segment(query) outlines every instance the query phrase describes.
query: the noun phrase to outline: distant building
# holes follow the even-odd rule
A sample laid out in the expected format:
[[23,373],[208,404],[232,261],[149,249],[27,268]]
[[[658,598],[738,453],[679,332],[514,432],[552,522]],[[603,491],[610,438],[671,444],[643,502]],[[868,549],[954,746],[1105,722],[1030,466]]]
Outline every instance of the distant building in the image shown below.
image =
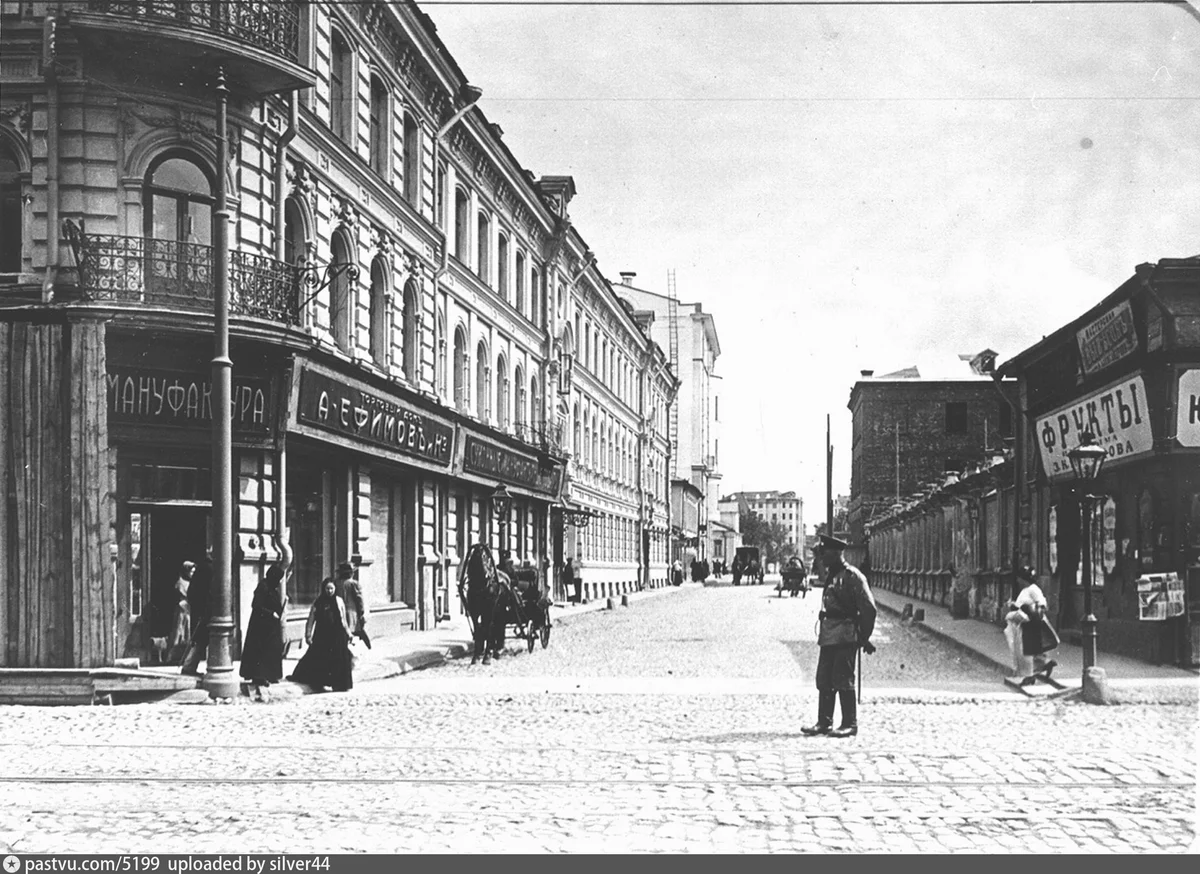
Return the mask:
[[1013,437],[1012,410],[998,389],[994,372],[996,353],[988,348],[976,355],[960,355],[949,360],[919,364],[877,377],[867,369],[852,388],[848,405],[852,415],[851,482],[847,532],[854,555],[848,558],[863,562],[864,525],[906,497],[943,483],[951,473],[956,477],[973,464],[1003,453],[1005,439]]
[[[704,496],[699,509],[698,530],[703,530],[709,520],[719,518],[717,505],[719,497],[720,379],[714,369],[721,351],[714,320],[700,303],[679,301],[674,295],[673,278],[668,279],[669,287],[666,295],[634,287],[635,272],[622,271],[620,284],[613,285],[613,292],[630,303],[635,318],[653,341],[667,352],[668,362],[680,384],[673,406],[668,409],[667,433],[671,452],[671,478],[688,482]],[[707,541],[700,537],[698,558],[706,558]],[[677,537],[691,536],[677,531]]]
[[802,552],[806,544],[803,516],[803,500],[793,491],[782,492],[781,491],[748,491],[736,492],[724,498],[721,503],[736,502],[740,512],[753,511],[769,523],[777,522],[785,527],[788,533],[787,542],[793,544],[797,553]]

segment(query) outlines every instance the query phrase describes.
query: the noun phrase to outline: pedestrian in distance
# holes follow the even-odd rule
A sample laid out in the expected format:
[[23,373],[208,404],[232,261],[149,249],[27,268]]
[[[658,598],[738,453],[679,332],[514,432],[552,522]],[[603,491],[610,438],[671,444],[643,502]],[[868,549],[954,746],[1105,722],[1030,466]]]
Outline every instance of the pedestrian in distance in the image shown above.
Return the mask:
[[192,633],[188,649],[181,666],[181,674],[198,676],[200,663],[206,660],[209,641],[210,599],[213,567],[211,557],[207,556],[196,564],[188,589],[187,600],[192,622]]
[[337,596],[343,600],[346,626],[350,629],[352,636],[360,639],[370,647],[370,641],[366,631],[367,611],[361,583],[354,577],[355,569],[351,562],[341,562],[335,572],[334,582]]
[[191,621],[191,613],[188,601],[188,594],[196,566],[193,561],[184,561],[172,591],[174,602],[171,633],[168,638],[168,650],[167,664],[181,664],[186,653],[192,636]]
[[[870,641],[878,611],[865,576],[858,569],[844,562],[843,553],[849,544],[841,540],[821,534],[818,550],[827,573],[819,616],[818,644],[820,651],[815,679],[818,692],[818,716],[816,724],[801,729],[803,734],[811,736],[850,737],[857,734],[857,707],[855,683],[855,669],[859,648],[871,655],[876,649]],[[840,700],[842,721],[838,729],[833,727],[834,708]]]
[[351,645],[352,637],[350,629],[346,623],[346,606],[342,598],[336,594],[336,584],[332,578],[327,578],[323,585],[323,592],[312,605],[306,624],[305,635],[306,650],[288,679],[318,689],[328,687],[335,691],[348,691],[353,687]]
[[[572,557],[567,557],[564,565],[562,574],[564,590],[568,592],[568,598],[575,603],[582,603],[582,581],[575,568]],[[571,591],[572,587],[574,590],[572,595]]]
[[[1021,654],[1029,663],[1029,672],[1021,674],[1023,685],[1031,684],[1040,676],[1049,678],[1057,662],[1046,655],[1059,647],[1059,637],[1047,617],[1047,599],[1037,583],[1036,573],[1028,566],[1018,569],[1017,578],[1026,584],[1011,605],[1019,615],[1013,618],[1013,623],[1020,626]],[[1011,617],[1014,611],[1010,611],[1006,618]],[[1014,653],[1014,667],[1017,665]]]
[[254,701],[266,701],[269,696],[265,689],[282,678],[283,626],[287,598],[284,585],[285,571],[282,564],[276,563],[269,568],[254,592],[250,617],[241,656],[240,675],[254,691]]

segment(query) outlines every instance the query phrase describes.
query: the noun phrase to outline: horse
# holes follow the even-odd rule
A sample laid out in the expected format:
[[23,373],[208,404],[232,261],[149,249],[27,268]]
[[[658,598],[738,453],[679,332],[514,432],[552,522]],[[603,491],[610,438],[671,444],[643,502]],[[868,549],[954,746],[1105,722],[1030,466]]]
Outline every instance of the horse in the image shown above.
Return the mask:
[[466,584],[464,598],[473,629],[474,647],[472,665],[476,664],[482,653],[484,665],[490,665],[493,655],[498,659],[504,647],[507,618],[512,610],[516,609],[515,596],[508,575],[497,569],[489,547],[482,542],[471,546],[460,568],[459,587],[463,591],[464,577]]
[[796,556],[792,556],[785,563],[782,570],[782,578],[778,591],[781,598],[783,591],[787,590],[793,598],[798,594],[806,595],[808,590],[807,571],[803,562]]

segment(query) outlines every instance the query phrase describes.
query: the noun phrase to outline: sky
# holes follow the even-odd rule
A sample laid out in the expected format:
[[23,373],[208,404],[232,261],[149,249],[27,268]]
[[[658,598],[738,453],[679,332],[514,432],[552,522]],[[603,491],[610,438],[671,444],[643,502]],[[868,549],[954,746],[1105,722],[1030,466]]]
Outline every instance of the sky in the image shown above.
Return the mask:
[[636,286],[666,293],[668,271],[674,270],[678,297],[713,314],[721,348],[715,371],[721,378],[720,466],[723,495],[738,490],[794,490],[803,498],[806,527],[825,519],[827,417],[831,425],[834,494],[850,494],[850,392],[862,369],[885,373],[923,362],[994,349],[1001,364],[1082,313],[1149,260],[1200,255],[1200,13],[1191,7],[1148,2],[990,5],[821,4],[733,5],[422,4],[469,81],[484,91],[479,106],[524,168],[538,175],[571,175],[578,189],[569,214],[609,281],[634,270]]

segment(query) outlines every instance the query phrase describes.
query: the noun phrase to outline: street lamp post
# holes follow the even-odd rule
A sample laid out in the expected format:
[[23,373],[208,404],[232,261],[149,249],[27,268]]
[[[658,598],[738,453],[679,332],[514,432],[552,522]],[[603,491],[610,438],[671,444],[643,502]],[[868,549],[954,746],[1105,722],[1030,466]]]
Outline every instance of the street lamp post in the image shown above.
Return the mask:
[[1096,444],[1092,431],[1085,431],[1081,436],[1080,445],[1067,453],[1074,475],[1083,488],[1080,497],[1084,504],[1085,534],[1081,542],[1080,560],[1083,565],[1084,616],[1081,622],[1083,654],[1083,668],[1085,672],[1096,665],[1096,627],[1097,621],[1092,608],[1093,563],[1092,544],[1094,495],[1090,492],[1098,477],[1107,454],[1103,447]]
[[510,495],[503,483],[498,483],[491,496],[493,516],[499,520],[498,531],[500,542],[501,559],[505,551],[509,549],[508,536],[508,522],[512,500]]

